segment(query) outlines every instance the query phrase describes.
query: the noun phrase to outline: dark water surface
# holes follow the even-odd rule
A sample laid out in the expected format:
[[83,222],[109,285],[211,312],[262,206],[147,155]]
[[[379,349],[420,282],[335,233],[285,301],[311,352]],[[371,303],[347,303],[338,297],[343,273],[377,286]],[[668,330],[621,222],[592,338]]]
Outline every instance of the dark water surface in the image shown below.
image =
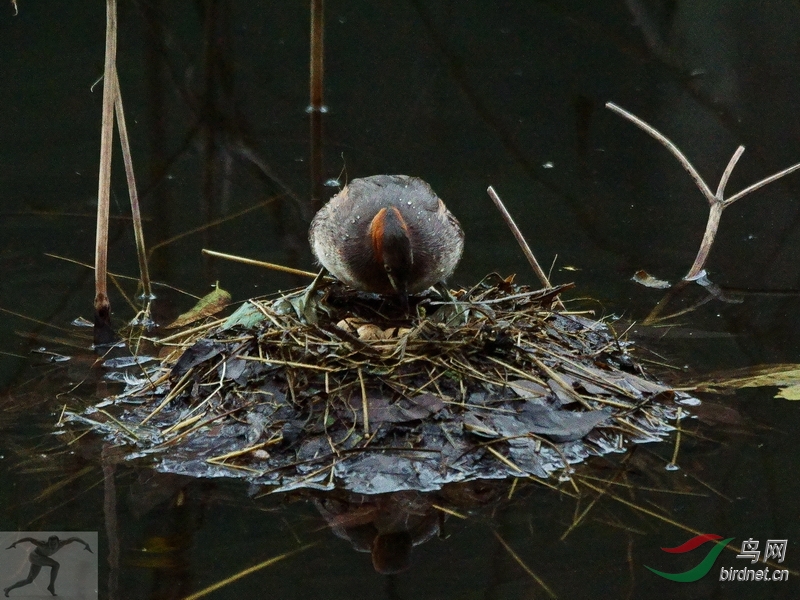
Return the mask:
[[[0,307],[40,321],[0,315],[0,432],[0,531],[100,531],[100,597],[178,599],[286,552],[314,545],[206,596],[210,598],[540,598],[548,595],[508,549],[560,598],[795,598],[800,588],[800,420],[797,403],[774,398],[772,387],[713,398],[713,422],[687,424],[675,471],[666,470],[674,444],[642,446],[622,470],[601,460],[580,473],[615,481],[613,499],[574,498],[531,483],[474,490],[463,519],[451,515],[436,524],[440,534],[414,548],[411,569],[396,575],[376,574],[369,557],[332,533],[313,498],[260,496],[239,482],[179,479],[119,465],[89,437],[65,449],[51,432],[61,410],[116,391],[89,368],[86,338],[71,349],[56,339],[76,335],[69,322],[91,314],[92,271],[45,255],[49,253],[91,264],[93,257],[101,94],[104,40],[104,2],[18,2],[20,14],[0,4]],[[640,321],[662,296],[628,280],[640,268],[675,282],[689,269],[702,236],[708,206],[690,178],[664,147],[602,106],[612,100],[659,128],[685,152],[713,188],[738,144],[747,148],[727,188],[733,192],[800,160],[800,5],[796,2],[671,1],[561,2],[327,2],[322,180],[401,172],[428,180],[465,227],[467,246],[453,283],[466,285],[495,270],[534,285],[535,278],[484,191],[490,183],[498,190],[543,264],[553,266],[554,283],[572,281],[595,313]],[[153,279],[202,296],[217,281],[238,300],[307,283],[288,276],[201,256],[203,247],[311,270],[306,232],[310,211],[308,84],[309,10],[303,3],[120,1],[119,73],[142,198]],[[727,209],[708,266],[712,281],[744,299],[737,305],[714,300],[639,339],[646,358],[675,365],[681,377],[763,363],[797,362],[800,222],[800,174],[793,174]],[[695,535],[656,514],[696,532],[753,540],[786,539],[789,582],[719,582],[719,568],[752,566],[727,550],[697,583],[675,583],[653,575],[644,564],[670,573],[689,570],[702,560],[709,545],[680,556],[661,552]],[[114,273],[137,276],[120,154],[115,155],[110,261]],[[191,306],[193,299],[161,290],[154,310],[162,323]],[[29,352],[38,347],[75,354],[68,363],[50,364]],[[114,287],[111,300],[118,324],[135,314]],[[135,283],[121,281],[126,294],[134,297]],[[579,527],[561,537],[588,507]],[[194,229],[232,215],[214,228]]]

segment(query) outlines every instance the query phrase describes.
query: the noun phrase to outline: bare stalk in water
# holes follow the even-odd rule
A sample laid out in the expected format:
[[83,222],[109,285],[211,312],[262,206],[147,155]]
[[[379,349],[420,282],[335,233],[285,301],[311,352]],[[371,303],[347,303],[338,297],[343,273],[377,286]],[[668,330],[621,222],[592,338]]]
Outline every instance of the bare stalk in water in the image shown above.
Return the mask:
[[114,73],[114,81],[116,94],[115,101],[116,118],[120,139],[131,205],[132,217],[143,292],[143,296],[147,301],[153,298],[148,266],[138,195],[131,154],[127,129],[118,77],[115,68]]
[[107,21],[104,74],[102,120],[100,164],[99,174],[95,264],[94,336],[95,345],[110,342],[113,337],[110,316],[110,304],[107,292],[107,256],[111,166],[115,99],[116,91],[115,64],[117,44],[117,7],[116,0],[107,0]]

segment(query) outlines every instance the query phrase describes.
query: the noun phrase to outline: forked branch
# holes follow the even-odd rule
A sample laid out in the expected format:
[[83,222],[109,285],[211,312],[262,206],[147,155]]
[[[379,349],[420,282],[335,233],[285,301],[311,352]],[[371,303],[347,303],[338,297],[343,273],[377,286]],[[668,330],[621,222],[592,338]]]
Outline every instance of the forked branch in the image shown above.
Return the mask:
[[800,168],[800,162],[755,183],[726,199],[724,194],[727,183],[739,159],[745,150],[744,146],[739,146],[731,158],[720,180],[715,194],[688,159],[673,142],[657,130],[639,118],[613,103],[607,102],[606,107],[634,123],[665,146],[689,173],[709,203],[710,210],[703,239],[694,262],[688,273],[683,278],[687,281],[694,281],[705,275],[704,266],[706,262],[716,235],[723,210],[730,205],[754,191]]

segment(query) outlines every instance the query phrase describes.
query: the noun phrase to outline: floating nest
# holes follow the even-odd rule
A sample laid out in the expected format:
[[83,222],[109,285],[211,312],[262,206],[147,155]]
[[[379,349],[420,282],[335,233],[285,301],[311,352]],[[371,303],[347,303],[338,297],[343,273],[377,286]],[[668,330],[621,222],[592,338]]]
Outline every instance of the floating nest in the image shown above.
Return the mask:
[[432,289],[403,306],[391,299],[355,292],[331,282],[271,299],[249,300],[229,317],[157,342],[171,351],[157,366],[127,373],[125,392],[70,418],[85,423],[128,450],[128,458],[150,456],[158,470],[202,477],[240,477],[281,490],[304,487],[330,489],[337,487],[368,494],[408,490],[432,491],[450,482],[515,477],[548,478],[555,473],[567,479],[573,465],[591,456],[624,451],[630,444],[661,440],[671,429],[681,404],[697,403],[693,398],[652,378],[632,356],[630,343],[619,339],[605,323],[555,306],[559,293],[569,286],[537,291],[492,275],[473,288],[449,292]]

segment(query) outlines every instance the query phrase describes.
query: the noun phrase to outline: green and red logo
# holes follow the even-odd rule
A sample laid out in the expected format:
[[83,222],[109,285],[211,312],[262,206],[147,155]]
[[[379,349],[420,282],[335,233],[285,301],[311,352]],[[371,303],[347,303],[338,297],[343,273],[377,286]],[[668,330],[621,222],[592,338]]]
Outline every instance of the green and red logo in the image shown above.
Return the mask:
[[693,568],[683,572],[677,573],[669,573],[660,571],[645,565],[647,569],[659,576],[673,581],[682,582],[693,582],[698,580],[708,574],[722,550],[735,538],[722,539],[722,536],[714,534],[702,534],[692,538],[678,546],[670,548],[661,548],[661,550],[672,554],[681,554],[689,552],[710,541],[716,542],[703,559]]

